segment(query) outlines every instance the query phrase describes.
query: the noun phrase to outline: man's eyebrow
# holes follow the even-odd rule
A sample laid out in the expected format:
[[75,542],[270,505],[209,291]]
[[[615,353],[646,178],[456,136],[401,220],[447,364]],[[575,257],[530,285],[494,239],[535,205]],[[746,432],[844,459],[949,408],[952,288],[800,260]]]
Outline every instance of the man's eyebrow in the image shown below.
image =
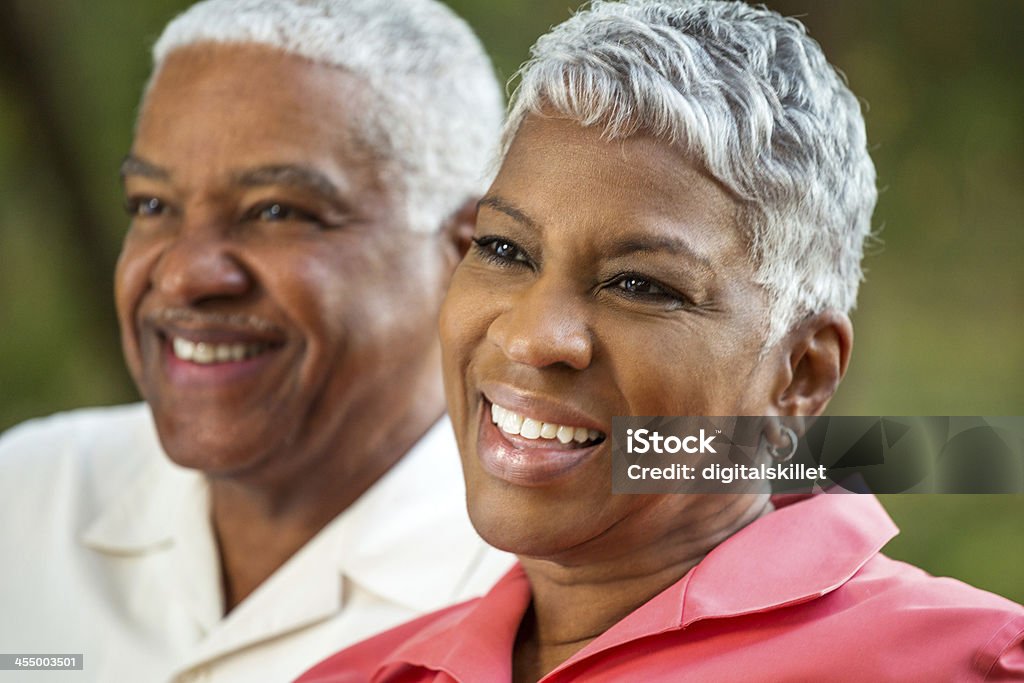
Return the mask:
[[312,191],[338,203],[343,203],[341,193],[336,185],[323,173],[307,166],[285,164],[258,167],[237,172],[233,177],[234,182],[240,185],[248,187],[257,187],[273,185],[282,185]]
[[171,175],[169,171],[138,156],[129,153],[122,161],[119,173],[122,181],[129,176],[140,176],[157,180],[169,180]]
[[630,255],[636,253],[667,252],[674,255],[683,257],[694,262],[708,271],[713,271],[712,263],[708,257],[697,252],[685,239],[662,235],[642,235],[644,236],[631,237],[615,244],[610,254],[612,258]]
[[522,210],[500,197],[495,195],[487,195],[478,201],[478,208],[486,206],[505,214],[517,221],[533,229],[539,229],[539,224],[531,218]]

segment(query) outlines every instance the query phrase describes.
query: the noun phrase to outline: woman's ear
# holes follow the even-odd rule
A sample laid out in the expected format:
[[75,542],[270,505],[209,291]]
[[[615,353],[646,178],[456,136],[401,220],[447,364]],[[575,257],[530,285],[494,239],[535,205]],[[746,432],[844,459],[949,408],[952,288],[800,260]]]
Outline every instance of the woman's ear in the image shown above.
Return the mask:
[[[823,412],[834,394],[848,367],[853,343],[852,323],[846,314],[831,310],[805,317],[779,344],[785,351],[783,356],[788,368],[778,386],[775,401],[779,415],[794,418],[817,416]],[[800,434],[804,433],[803,424],[789,425]]]
[[475,227],[478,207],[476,197],[466,201],[454,212],[447,219],[441,227],[441,236],[450,270],[454,269],[466,254],[470,246]]

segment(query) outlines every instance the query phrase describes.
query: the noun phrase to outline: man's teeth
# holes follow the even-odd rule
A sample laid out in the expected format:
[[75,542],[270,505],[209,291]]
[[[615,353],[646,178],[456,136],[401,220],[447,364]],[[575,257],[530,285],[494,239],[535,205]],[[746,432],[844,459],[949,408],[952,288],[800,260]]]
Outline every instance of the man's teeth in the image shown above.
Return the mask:
[[512,411],[492,403],[491,409],[492,417],[492,422],[504,432],[528,439],[556,439],[563,444],[567,444],[572,441],[583,443],[587,441],[594,441],[602,437],[602,433],[596,430],[544,422],[522,416]]
[[241,361],[259,354],[267,349],[267,345],[263,343],[251,343],[219,344],[204,342],[195,342],[175,336],[172,342],[172,349],[175,356],[180,359],[198,364],[209,364]]

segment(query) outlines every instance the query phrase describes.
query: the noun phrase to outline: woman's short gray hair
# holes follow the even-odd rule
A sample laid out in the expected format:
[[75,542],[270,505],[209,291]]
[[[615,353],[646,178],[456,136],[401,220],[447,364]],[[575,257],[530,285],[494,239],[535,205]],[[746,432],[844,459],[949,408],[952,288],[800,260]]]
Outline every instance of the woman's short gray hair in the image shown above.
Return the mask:
[[503,97],[489,58],[469,26],[437,0],[207,0],[190,7],[168,25],[153,48],[154,78],[165,58],[176,49],[204,42],[261,44],[320,63],[341,68],[364,80],[372,91],[371,108],[357,124],[369,129],[359,131],[378,147],[375,151],[400,165],[394,180],[403,185],[411,228],[422,231],[433,230],[465,201],[480,194],[487,184],[486,172],[497,144],[503,113]]
[[833,309],[847,313],[854,307],[862,272],[860,264],[877,195],[874,166],[868,153],[860,104],[801,24],[762,7],[712,0],[626,0],[620,3],[597,0],[538,40],[521,72],[502,138],[505,152],[525,116],[554,111],[585,126],[602,125],[607,139],[623,139],[635,134],[650,134],[679,147],[731,191],[740,202],[757,278],[770,299],[766,346],[777,342],[803,315]]

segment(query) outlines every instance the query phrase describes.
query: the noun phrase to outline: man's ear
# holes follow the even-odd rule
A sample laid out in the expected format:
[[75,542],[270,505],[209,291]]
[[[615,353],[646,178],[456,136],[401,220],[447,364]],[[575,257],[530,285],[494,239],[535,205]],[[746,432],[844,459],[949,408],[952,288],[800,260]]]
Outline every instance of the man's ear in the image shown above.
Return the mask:
[[[793,418],[817,416],[823,412],[834,394],[848,367],[853,343],[852,323],[847,315],[831,310],[805,317],[779,344],[784,350],[781,359],[787,366],[781,376],[774,395],[778,415]],[[797,424],[791,425],[800,434],[804,433],[802,421],[794,420]]]
[[441,228],[441,236],[450,269],[454,268],[462,259],[468,251],[474,233],[478,207],[477,202],[478,198],[474,197],[465,201],[460,207],[447,218]]

